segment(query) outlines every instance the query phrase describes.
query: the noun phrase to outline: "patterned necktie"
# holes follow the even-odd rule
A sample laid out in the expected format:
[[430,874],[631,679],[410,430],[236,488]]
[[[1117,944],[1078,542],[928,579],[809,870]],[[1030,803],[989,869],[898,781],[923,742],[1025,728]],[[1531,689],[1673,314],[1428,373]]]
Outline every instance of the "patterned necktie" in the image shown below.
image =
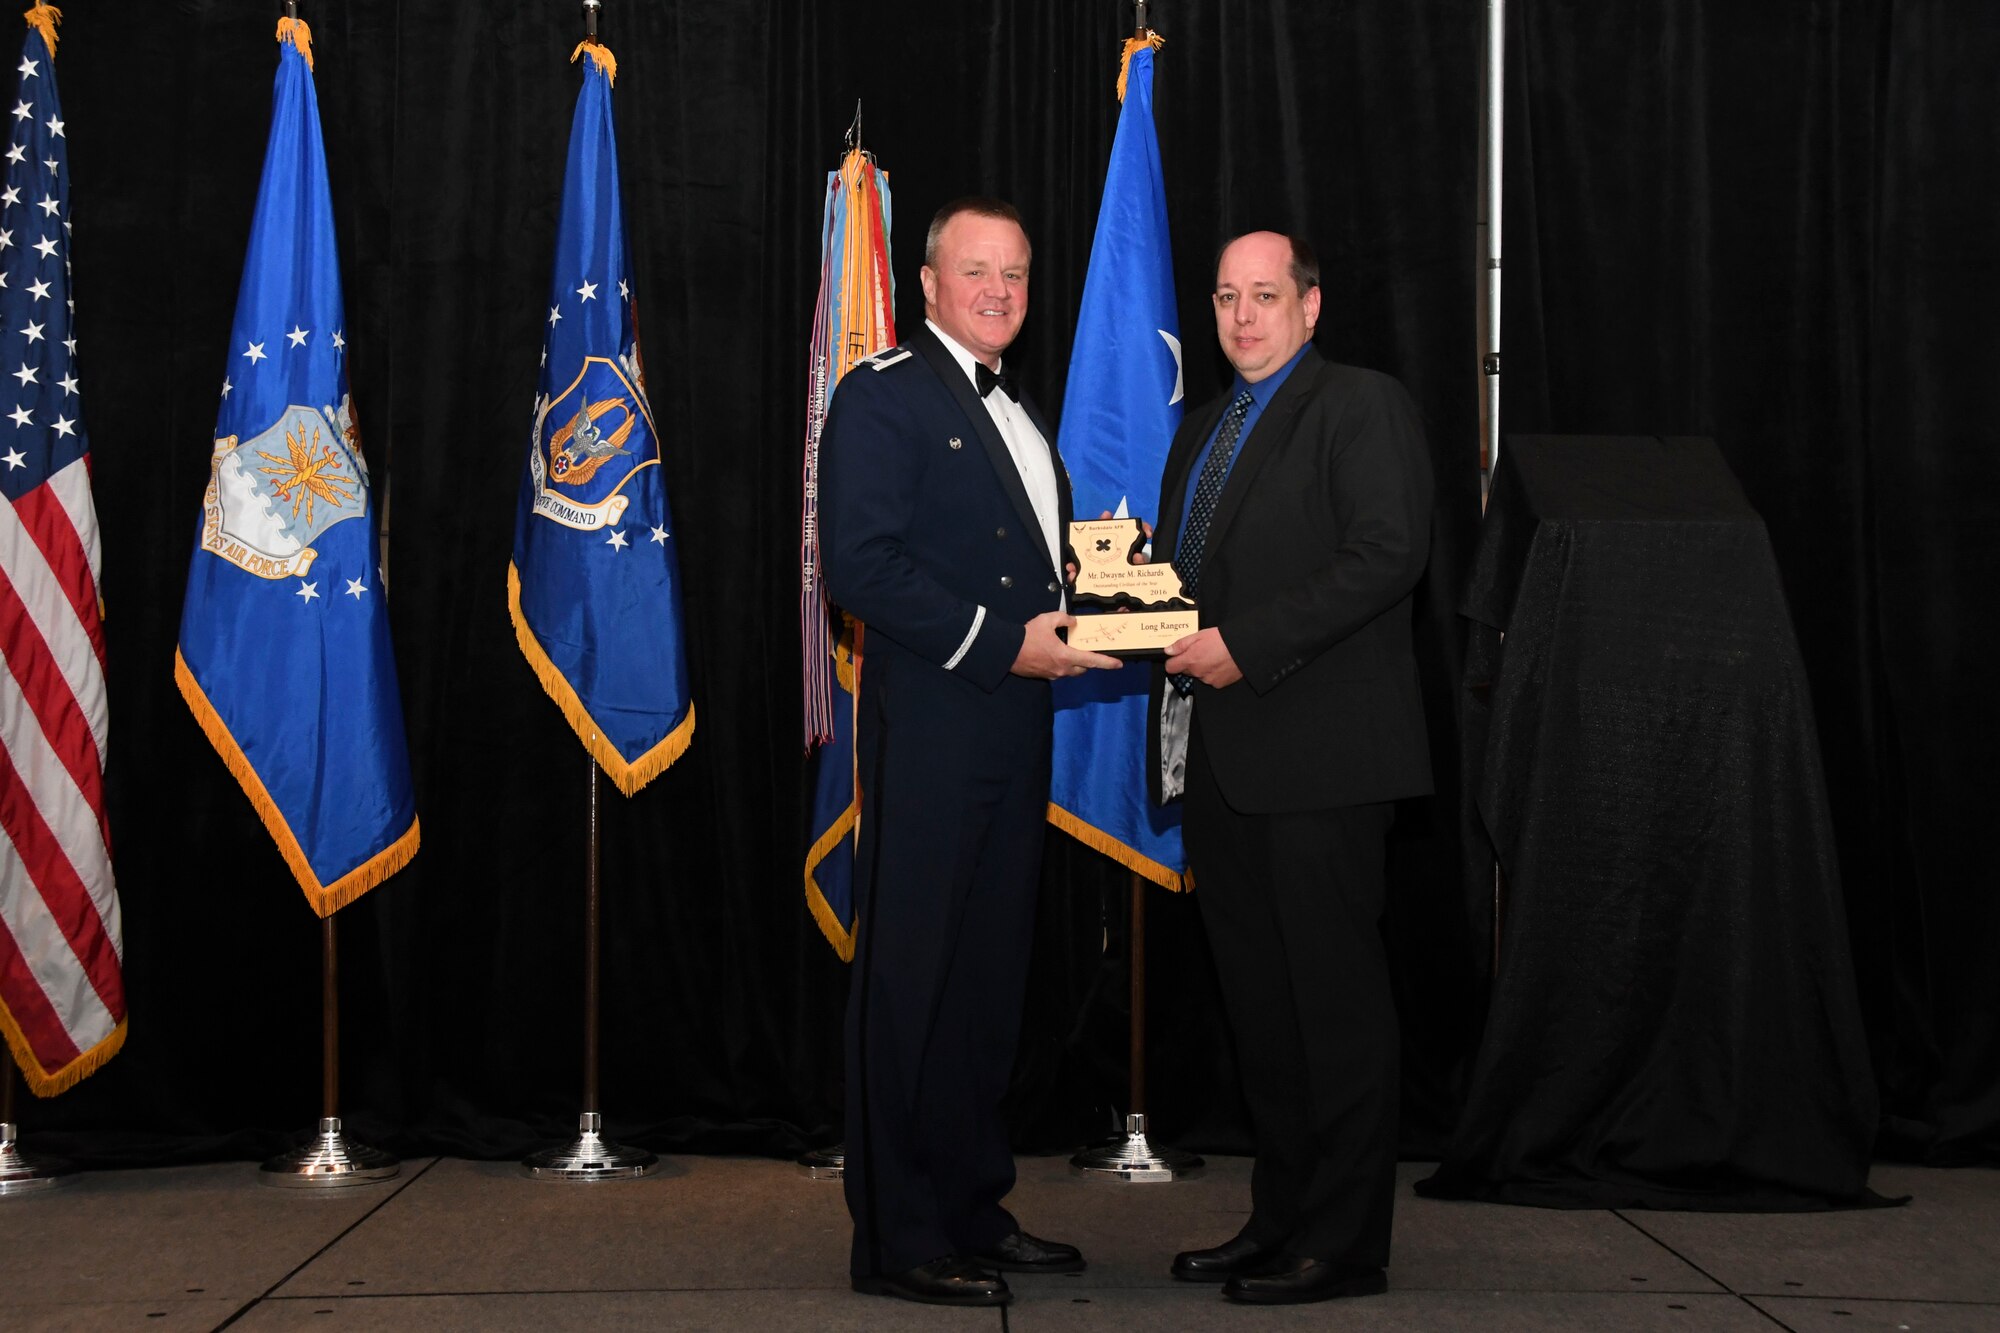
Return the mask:
[[[1197,481],[1184,532],[1180,536],[1172,564],[1189,597],[1198,596],[1200,569],[1209,528],[1218,502],[1226,482],[1244,421],[1255,400],[1246,389],[1231,402],[1223,418]],[[1195,681],[1192,676],[1177,674],[1170,678],[1175,689],[1182,696],[1191,694]]]

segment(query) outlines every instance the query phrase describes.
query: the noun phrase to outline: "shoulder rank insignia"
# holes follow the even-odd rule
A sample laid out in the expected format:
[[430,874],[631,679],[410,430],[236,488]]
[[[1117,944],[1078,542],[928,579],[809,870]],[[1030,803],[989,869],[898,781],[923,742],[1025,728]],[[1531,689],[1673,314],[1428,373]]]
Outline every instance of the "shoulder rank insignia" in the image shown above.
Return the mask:
[[863,359],[861,363],[869,365],[874,371],[879,372],[910,358],[913,354],[908,348],[897,347],[884,350]]

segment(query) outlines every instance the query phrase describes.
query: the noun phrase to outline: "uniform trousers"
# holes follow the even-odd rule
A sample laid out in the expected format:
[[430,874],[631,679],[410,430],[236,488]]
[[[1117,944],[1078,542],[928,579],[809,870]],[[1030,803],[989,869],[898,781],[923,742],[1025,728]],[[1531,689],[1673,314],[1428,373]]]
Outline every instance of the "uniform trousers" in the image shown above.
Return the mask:
[[1258,1149],[1252,1176],[1252,1215],[1242,1234],[1261,1245],[1325,1262],[1386,1267],[1394,1198],[1399,1090],[1399,1033],[1379,923],[1384,905],[1384,844],[1394,806],[1371,804],[1272,814],[1240,813],[1223,797],[1209,763],[1198,706],[1189,745],[1183,831],[1203,920],[1215,960]]
[[858,939],[846,1019],[847,1120],[844,1189],[854,1225],[851,1271],[861,1276],[898,1273],[947,1254],[979,1254],[1019,1228],[1000,1202],[1014,1187],[1014,1162],[1000,1106],[1011,1076],[1022,1011],[1046,817],[1052,702],[1047,683],[1010,676],[993,695],[915,658],[877,651],[864,667],[857,755],[863,790],[855,875]]

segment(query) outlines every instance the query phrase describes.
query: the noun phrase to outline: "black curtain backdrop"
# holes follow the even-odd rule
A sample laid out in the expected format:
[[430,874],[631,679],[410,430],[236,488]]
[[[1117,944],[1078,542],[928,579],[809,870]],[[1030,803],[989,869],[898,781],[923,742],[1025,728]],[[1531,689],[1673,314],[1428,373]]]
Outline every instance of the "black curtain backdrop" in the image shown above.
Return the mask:
[[[1969,662],[1995,643],[1995,457],[1974,396],[1996,349],[1987,232],[2000,114],[1982,77],[2000,55],[1995,23],[1938,0],[1745,4],[1514,0],[1509,102],[1508,428],[1714,435],[1771,525],[1816,696],[1872,1044],[1898,1150],[1961,1161],[2000,1151],[2000,923],[1979,843],[2000,720]],[[615,1134],[666,1150],[784,1152],[835,1136],[844,971],[805,912],[795,613],[799,454],[823,181],[861,98],[866,142],[892,174],[899,320],[922,318],[916,272],[929,213],[969,190],[1014,199],[1036,244],[1033,307],[1015,360],[1044,406],[1057,410],[1116,109],[1111,86],[1131,7],[1116,0],[608,2],[625,198],[652,391],[683,554],[698,726],[689,755],[633,800],[605,791],[604,1106]],[[342,914],[344,1106],[351,1130],[397,1151],[507,1156],[570,1134],[578,1107],[584,754],[514,648],[502,592],[545,302],[579,27],[574,5],[308,0],[344,267],[355,402],[388,522],[391,605],[425,844],[413,866]],[[193,0],[149,8],[75,0],[59,56],[74,180],[77,324],[105,550],[114,738],[109,779],[133,1019],[125,1053],[68,1095],[21,1111],[35,1142],[98,1165],[266,1154],[309,1124],[318,1104],[318,924],[171,684],[171,653],[267,120],[277,5]],[[1470,0],[1161,0],[1159,109],[1191,401],[1224,383],[1206,299],[1217,240],[1257,225],[1299,230],[1319,247],[1327,278],[1322,350],[1402,377],[1425,413],[1438,466],[1440,518],[1418,625],[1437,771],[1457,773],[1458,595],[1477,524],[1474,211],[1481,5]],[[1124,1101],[1126,876],[1060,834],[1051,838],[1013,1118],[1022,1148],[1065,1149],[1109,1131]],[[1407,1152],[1429,1154],[1449,1131],[1482,1015],[1491,874],[1451,785],[1399,812],[1389,921],[1405,1035]],[[1212,1151],[1248,1145],[1206,947],[1190,900],[1150,897],[1151,1111],[1165,1138]]]
[[1509,8],[1507,425],[1521,431],[1689,434],[1715,437],[1771,531],[1814,695],[1861,993],[1884,1111],[1881,1151],[1939,1162],[2000,1160],[2000,907],[1989,832],[2000,763],[2000,709],[1979,665],[1999,646],[2000,457],[1984,394],[2000,344],[1991,313],[2000,291],[1993,258],[1977,244],[1993,211],[2000,110],[1985,72],[2000,55],[2000,13],[1948,0],[1828,0],[1799,4],[1680,0],[1642,6],[1542,0]]

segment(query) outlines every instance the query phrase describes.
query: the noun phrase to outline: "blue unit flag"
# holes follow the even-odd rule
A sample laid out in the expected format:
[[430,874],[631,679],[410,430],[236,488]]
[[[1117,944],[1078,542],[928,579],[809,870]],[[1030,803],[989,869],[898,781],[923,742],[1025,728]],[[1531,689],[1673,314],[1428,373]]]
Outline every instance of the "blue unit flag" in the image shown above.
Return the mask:
[[685,752],[695,725],[682,625],[681,580],[657,433],[646,396],[623,223],[611,94],[617,64],[603,45],[586,41],[575,54],[588,54],[570,135],[538,392],[518,507],[507,593],[518,645],[571,726],[622,792],[633,795]]
[[[1076,514],[1128,516],[1154,503],[1171,440],[1182,416],[1181,357],[1163,176],[1153,116],[1154,37],[1128,42],[1120,83],[1123,98],[1088,268],[1059,432],[1059,448],[1069,472]],[[1178,805],[1163,808],[1151,802],[1145,770],[1150,665],[1138,663],[1116,671],[1090,672],[1055,682],[1054,752],[1049,817],[1052,823],[1162,886],[1179,889],[1185,868]]]
[[306,24],[285,18],[278,25],[280,56],[267,149],[244,266],[175,659],[176,680],[195,717],[250,799],[317,913],[326,916],[401,868],[416,852],[419,836],[379,561],[378,522],[349,388],[347,340],[334,228]]

